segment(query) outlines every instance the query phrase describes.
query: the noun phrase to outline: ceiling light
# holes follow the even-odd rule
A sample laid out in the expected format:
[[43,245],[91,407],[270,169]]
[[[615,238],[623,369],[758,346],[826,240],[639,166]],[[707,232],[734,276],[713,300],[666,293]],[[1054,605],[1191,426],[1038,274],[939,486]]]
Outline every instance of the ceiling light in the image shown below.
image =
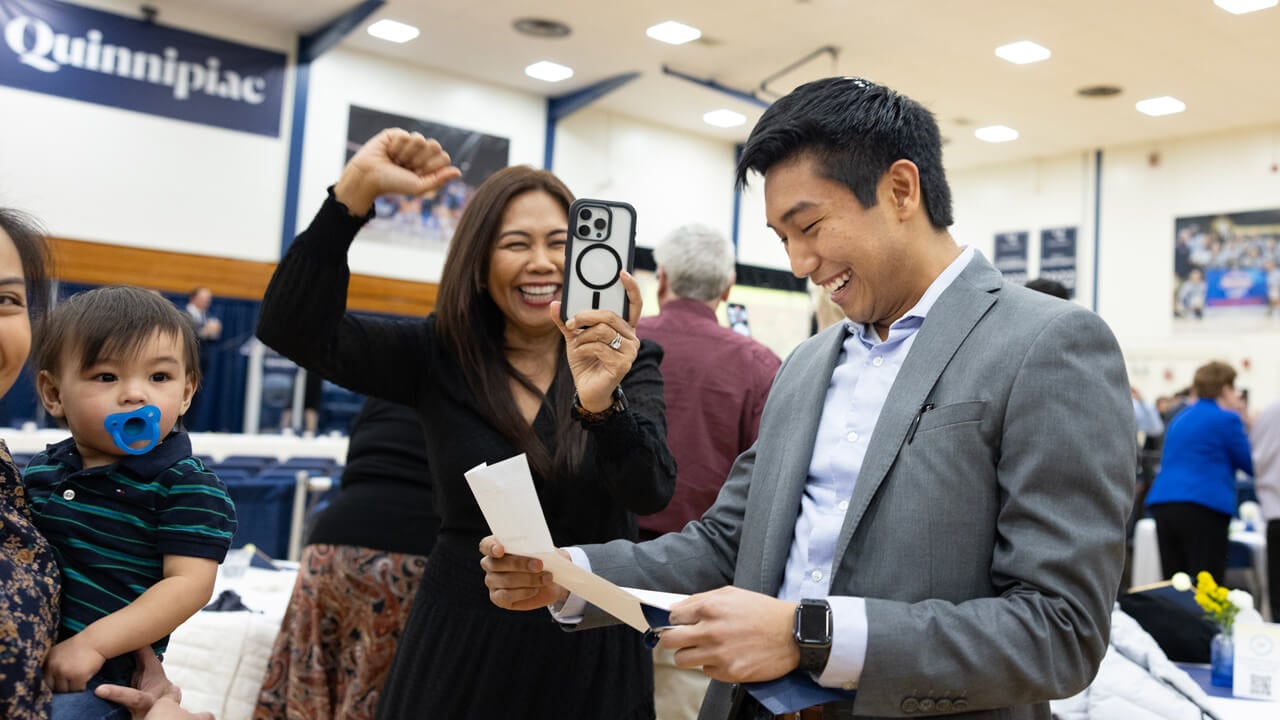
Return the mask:
[[743,114],[727,109],[720,109],[704,114],[703,119],[707,124],[718,127],[725,128],[736,127],[745,123],[746,119]]
[[366,32],[377,38],[396,43],[404,43],[417,38],[420,34],[420,30],[416,27],[389,19],[382,19],[369,26]]
[[1014,129],[1001,125],[996,125],[977,129],[974,134],[978,139],[992,143],[1000,143],[1015,140],[1019,137],[1019,133]]
[[673,45],[679,45],[696,40],[702,36],[701,30],[675,21],[667,21],[650,27],[645,31],[648,37]]
[[1183,112],[1187,106],[1181,101],[1175,98],[1168,96],[1161,96],[1140,101],[1136,103],[1136,107],[1139,112],[1155,117]]
[[573,76],[574,72],[571,68],[549,61],[540,61],[525,67],[525,74],[530,77],[548,82],[558,82],[569,78]]
[[1273,7],[1280,3],[1280,0],[1214,0],[1214,4],[1230,13],[1239,15]]
[[995,51],[996,56],[1015,64],[1026,64],[1046,60],[1051,56],[1050,50],[1031,41],[1021,41],[997,47]]

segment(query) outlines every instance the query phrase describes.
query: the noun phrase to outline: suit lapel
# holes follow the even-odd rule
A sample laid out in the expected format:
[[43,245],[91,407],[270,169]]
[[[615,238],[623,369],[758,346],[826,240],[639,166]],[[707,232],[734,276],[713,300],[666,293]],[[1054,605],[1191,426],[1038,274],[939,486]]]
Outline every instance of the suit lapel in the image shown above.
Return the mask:
[[845,552],[871,501],[897,457],[913,419],[960,345],[997,299],[993,293],[1001,286],[1001,275],[980,253],[976,253],[968,266],[942,294],[929,311],[886,399],[861,468],[835,550],[833,570],[838,572]]
[[795,356],[795,360],[804,363],[788,372],[798,380],[773,390],[783,392],[783,417],[787,418],[785,437],[776,438],[777,462],[769,462],[762,475],[757,467],[757,477],[774,480],[778,486],[767,507],[768,519],[759,570],[758,587],[748,588],[766,593],[776,593],[781,583],[792,540],[816,440],[818,426],[833,372],[847,334],[841,322],[814,341],[820,343],[814,352]]

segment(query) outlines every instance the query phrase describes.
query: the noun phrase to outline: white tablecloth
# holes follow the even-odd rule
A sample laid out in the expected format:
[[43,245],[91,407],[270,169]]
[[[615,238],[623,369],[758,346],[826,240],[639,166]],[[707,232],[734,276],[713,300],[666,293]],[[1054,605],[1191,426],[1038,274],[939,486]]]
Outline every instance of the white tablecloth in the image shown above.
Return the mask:
[[[1157,537],[1155,519],[1145,518],[1138,521],[1134,534],[1131,582],[1132,586],[1142,586],[1167,580],[1163,577]],[[1267,547],[1265,533],[1236,528],[1231,531],[1229,539],[1249,545],[1253,552],[1253,569],[1255,573],[1259,596],[1256,600],[1259,604],[1264,617],[1269,619],[1269,609],[1267,579]]]
[[245,605],[257,612],[199,612],[180,626],[172,635],[164,664],[167,676],[183,690],[182,706],[192,712],[209,711],[219,720],[250,720],[278,632],[296,580],[296,563],[288,569],[277,571],[249,568],[243,577],[231,580],[219,575],[214,592],[214,599],[225,589],[233,589],[240,595]]

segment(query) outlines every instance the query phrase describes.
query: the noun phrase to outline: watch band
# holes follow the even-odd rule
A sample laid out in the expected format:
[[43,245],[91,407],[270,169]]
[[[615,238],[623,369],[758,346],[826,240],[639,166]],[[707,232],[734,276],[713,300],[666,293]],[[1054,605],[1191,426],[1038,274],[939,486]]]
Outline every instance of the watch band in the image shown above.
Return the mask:
[[599,412],[592,412],[585,409],[582,405],[576,391],[574,391],[572,413],[580,420],[586,423],[597,423],[602,422],[626,410],[627,406],[625,395],[620,385],[615,387],[612,397],[613,401],[610,406]]

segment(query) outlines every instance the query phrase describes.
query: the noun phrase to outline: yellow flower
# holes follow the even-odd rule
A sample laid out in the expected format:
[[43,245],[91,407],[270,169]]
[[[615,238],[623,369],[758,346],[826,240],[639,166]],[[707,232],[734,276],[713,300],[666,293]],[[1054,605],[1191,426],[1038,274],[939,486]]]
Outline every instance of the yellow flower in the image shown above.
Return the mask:
[[[1225,632],[1230,632],[1235,618],[1240,609],[1237,604],[1229,601],[1228,597],[1232,591],[1217,584],[1209,573],[1203,571],[1197,574],[1194,596],[1196,602],[1205,612],[1207,618],[1215,623]],[[1176,588],[1190,590],[1189,582],[1183,580],[1174,584]]]

